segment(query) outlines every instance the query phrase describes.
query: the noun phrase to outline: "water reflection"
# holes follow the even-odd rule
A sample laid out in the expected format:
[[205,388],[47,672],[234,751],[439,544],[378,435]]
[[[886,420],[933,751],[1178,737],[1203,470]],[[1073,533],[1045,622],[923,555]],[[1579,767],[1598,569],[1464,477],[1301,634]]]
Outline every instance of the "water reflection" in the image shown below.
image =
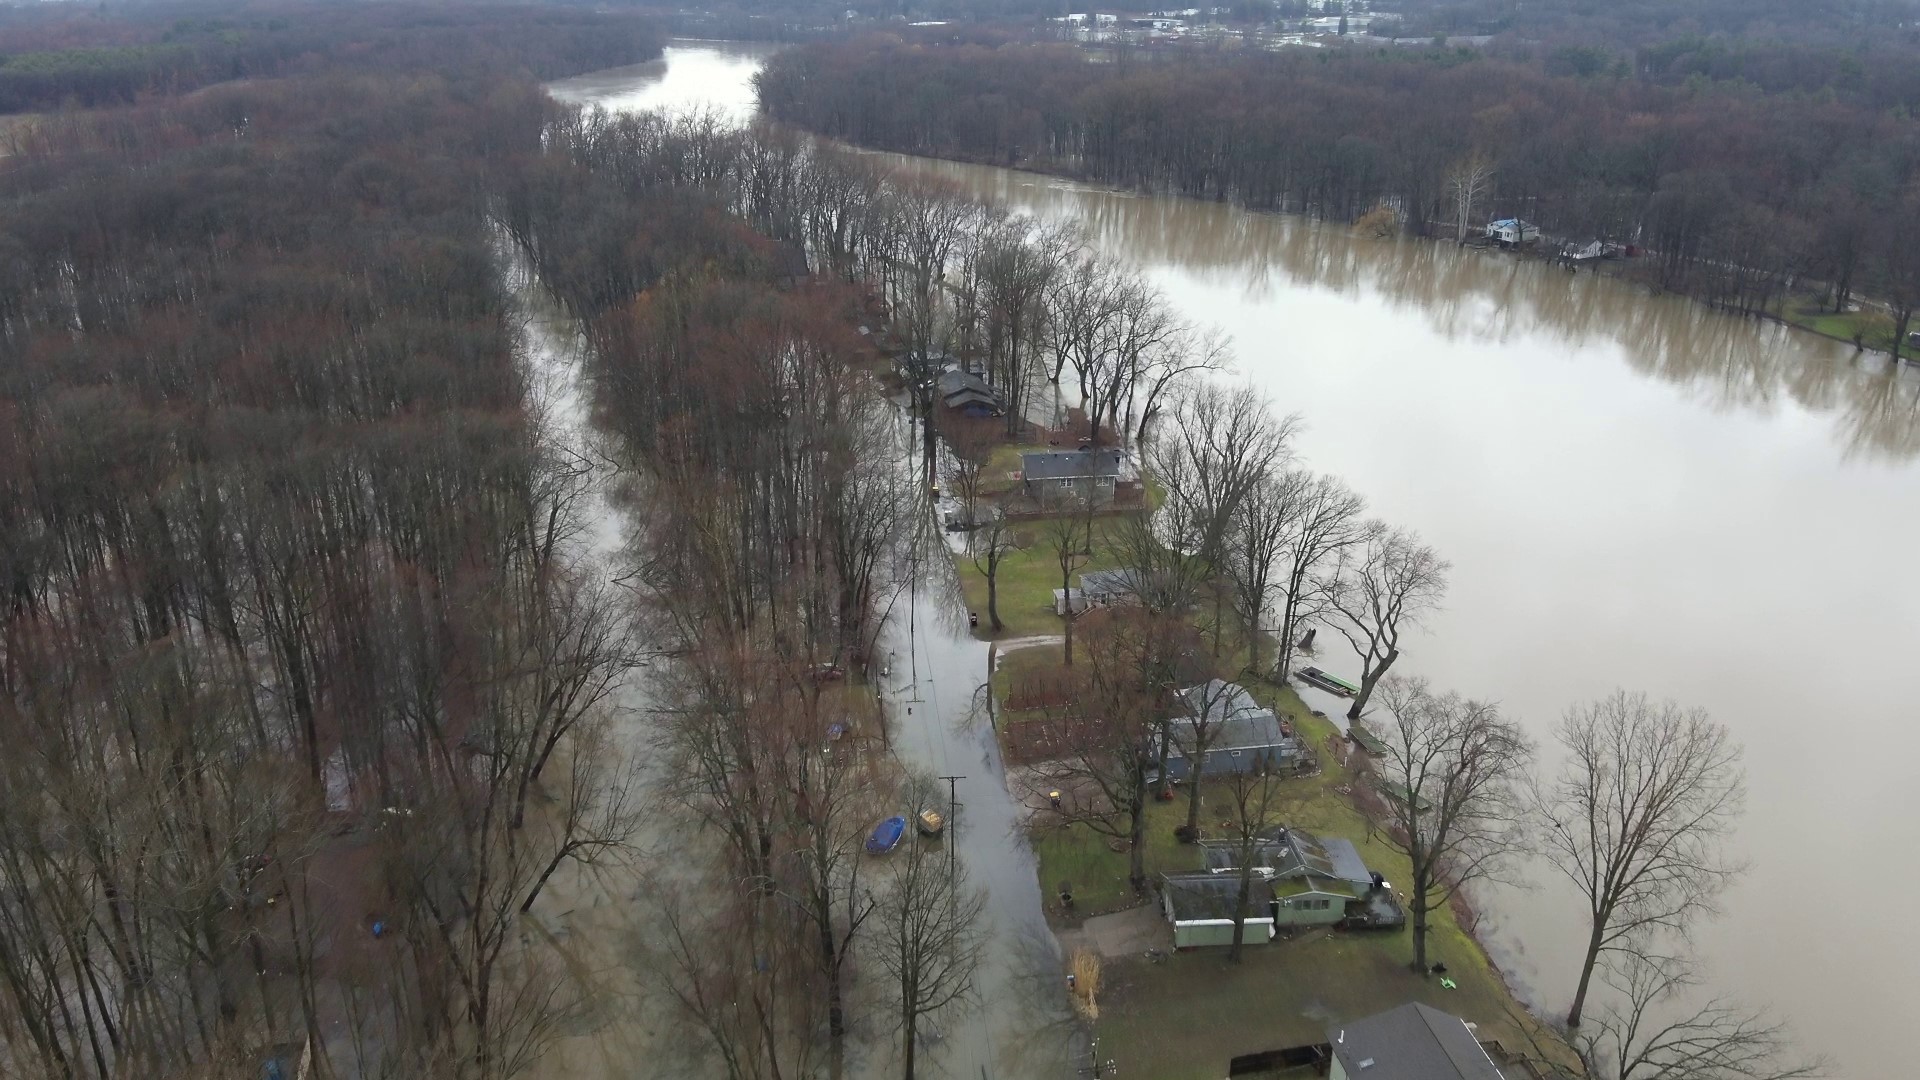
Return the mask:
[[1144,265],[1180,271],[1254,304],[1301,287],[1364,299],[1419,316],[1440,339],[1508,343],[1526,337],[1547,338],[1573,351],[1600,344],[1617,344],[1634,370],[1684,387],[1712,406],[1771,410],[1784,400],[1835,418],[1836,444],[1849,456],[1904,460],[1920,452],[1915,400],[1920,394],[1920,374],[1889,370],[1885,357],[1766,321],[1729,317],[1681,297],[1652,295],[1644,288],[1590,273],[1576,273],[1499,253],[1416,240],[1378,241],[1344,228],[1287,216],[1249,213],[1224,204],[1139,196],[1004,170],[891,155],[874,155],[898,173],[941,178],[977,195],[1048,219],[1071,217],[1081,223],[1099,248],[1123,252]]

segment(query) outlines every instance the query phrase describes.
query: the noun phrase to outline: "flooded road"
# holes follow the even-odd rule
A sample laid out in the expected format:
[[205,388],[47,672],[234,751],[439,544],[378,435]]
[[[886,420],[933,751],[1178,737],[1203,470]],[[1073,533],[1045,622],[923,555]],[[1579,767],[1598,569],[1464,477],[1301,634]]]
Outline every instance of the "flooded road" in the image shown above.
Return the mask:
[[[1238,341],[1237,373],[1308,424],[1298,445],[1309,466],[1343,476],[1386,521],[1415,529],[1455,565],[1448,605],[1407,648],[1400,669],[1501,704],[1545,742],[1564,707],[1622,686],[1706,707],[1746,744],[1751,798],[1740,844],[1753,869],[1725,899],[1725,917],[1695,931],[1715,988],[1776,1006],[1809,1048],[1832,1056],[1836,1075],[1854,1080],[1910,1074],[1901,1025],[1919,999],[1920,943],[1898,909],[1892,920],[1856,918],[1853,892],[1900,899],[1920,894],[1920,789],[1909,776],[1920,714],[1906,694],[1920,640],[1920,598],[1909,555],[1920,525],[1920,378],[1837,342],[1731,317],[1609,280],[1440,244],[1360,240],[1345,229],[1207,204],[1110,192],[1004,170],[886,156],[899,172],[935,177],[1041,217],[1080,221],[1101,248],[1140,263],[1189,320],[1223,327]],[[1487,896],[1489,945],[1524,997],[1550,1011],[1572,993],[1583,908],[1570,892],[1541,875],[1536,890]],[[712,101],[736,117],[751,111],[750,77],[765,47],[677,43],[662,63],[555,84],[561,98],[633,109]],[[929,658],[944,714],[982,678],[985,653],[953,625]],[[993,750],[983,732],[945,723],[920,752],[906,733],[901,750],[954,775],[981,773]],[[968,856],[992,891],[1036,888],[1027,869]],[[1326,666],[1352,676],[1358,665],[1329,651]],[[970,816],[987,794],[962,791]]]

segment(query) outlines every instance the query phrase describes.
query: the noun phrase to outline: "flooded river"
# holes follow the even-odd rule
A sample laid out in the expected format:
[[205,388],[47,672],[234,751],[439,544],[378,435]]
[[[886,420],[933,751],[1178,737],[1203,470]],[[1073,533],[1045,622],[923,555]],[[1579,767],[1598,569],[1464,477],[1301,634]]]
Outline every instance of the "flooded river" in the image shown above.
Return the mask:
[[[1902,1024],[1919,999],[1920,943],[1898,906],[1860,917],[1859,896],[1902,901],[1920,895],[1920,787],[1910,778],[1920,712],[1906,695],[1920,641],[1920,599],[1910,555],[1920,523],[1920,369],[1891,371],[1883,357],[1592,276],[1433,243],[1362,241],[1341,228],[1184,200],[1131,196],[1003,170],[887,156],[899,172],[938,177],[1042,218],[1081,221],[1099,246],[1141,264],[1189,320],[1222,327],[1237,339],[1237,373],[1308,424],[1299,446],[1309,465],[1344,477],[1385,520],[1415,529],[1455,565],[1448,605],[1406,650],[1402,669],[1501,704],[1545,741],[1564,707],[1622,686],[1708,708],[1746,743],[1751,800],[1740,843],[1753,869],[1725,899],[1725,916],[1695,932],[1715,988],[1772,1005],[1849,1080],[1911,1074]],[[765,49],[680,42],[659,63],[555,83],[556,97],[629,109],[711,102],[735,116],[751,111],[750,77]],[[1542,875],[1535,890],[1486,896],[1490,947],[1524,997],[1547,1009],[1561,1008],[1573,989],[1582,909],[1576,897]],[[1026,926],[1039,898],[1016,845],[986,829],[976,855],[1004,921]],[[921,753],[945,772],[976,773],[991,765],[991,743],[949,721]],[[977,685],[984,654],[950,625],[935,668],[943,700]]]

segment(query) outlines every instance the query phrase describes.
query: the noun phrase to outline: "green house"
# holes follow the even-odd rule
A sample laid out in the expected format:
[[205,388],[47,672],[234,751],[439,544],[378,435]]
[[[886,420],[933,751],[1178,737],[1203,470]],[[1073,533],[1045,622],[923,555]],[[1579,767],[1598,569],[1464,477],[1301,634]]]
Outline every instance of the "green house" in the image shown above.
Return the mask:
[[1307,875],[1282,880],[1274,884],[1275,903],[1272,914],[1276,926],[1314,926],[1338,923],[1347,917],[1349,905],[1358,898],[1351,884],[1332,878]]

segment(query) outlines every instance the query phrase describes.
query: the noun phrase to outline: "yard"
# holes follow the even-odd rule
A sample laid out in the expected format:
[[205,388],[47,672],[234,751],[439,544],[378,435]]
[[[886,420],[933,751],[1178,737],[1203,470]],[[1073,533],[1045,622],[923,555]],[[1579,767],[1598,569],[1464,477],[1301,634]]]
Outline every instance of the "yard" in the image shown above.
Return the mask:
[[[1843,341],[1859,340],[1860,344],[1870,349],[1887,350],[1892,349],[1894,322],[1886,312],[1874,308],[1845,312],[1833,312],[1820,308],[1818,296],[1796,295],[1782,301],[1776,314],[1785,322]],[[1914,349],[1903,349],[1903,355],[1913,355]]]
[[[1023,523],[1015,529],[1017,549],[1004,556],[997,573],[998,610],[1004,629],[998,634],[992,633],[988,615],[986,578],[973,559],[963,554],[955,557],[968,610],[980,616],[976,635],[986,639],[1057,635],[1063,632],[1062,620],[1055,614],[1053,591],[1061,586],[1061,573],[1057,555],[1044,538],[1042,522]],[[1076,588],[1082,571],[1114,568],[1117,564],[1105,544],[1101,523],[1096,519],[1093,527],[1092,558],[1078,560],[1070,574]]]

